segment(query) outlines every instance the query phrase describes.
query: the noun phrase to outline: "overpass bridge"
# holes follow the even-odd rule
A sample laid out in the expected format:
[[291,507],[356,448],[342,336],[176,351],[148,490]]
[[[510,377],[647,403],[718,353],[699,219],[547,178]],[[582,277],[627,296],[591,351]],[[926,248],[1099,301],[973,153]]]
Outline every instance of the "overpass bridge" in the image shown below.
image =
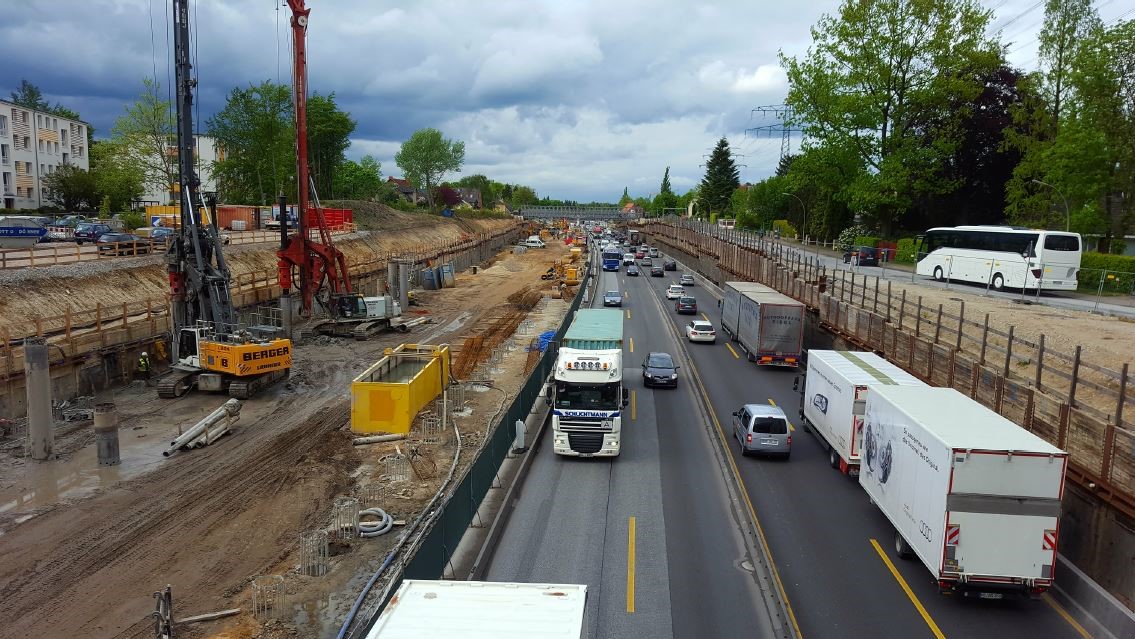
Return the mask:
[[562,218],[586,220],[610,220],[623,221],[636,219],[640,216],[636,213],[624,214],[622,210],[618,207],[554,206],[521,206],[519,214],[526,219],[557,219]]

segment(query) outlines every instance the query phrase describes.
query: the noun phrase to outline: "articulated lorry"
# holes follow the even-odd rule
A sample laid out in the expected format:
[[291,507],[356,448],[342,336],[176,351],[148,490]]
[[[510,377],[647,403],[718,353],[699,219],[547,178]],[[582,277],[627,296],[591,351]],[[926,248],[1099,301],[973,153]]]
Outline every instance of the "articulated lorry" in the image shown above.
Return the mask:
[[766,286],[750,282],[726,282],[723,288],[722,315],[721,325],[731,339],[739,342],[750,361],[754,361],[759,365],[796,367],[800,366],[803,347],[803,334],[805,318],[805,308],[803,304]]
[[926,386],[922,381],[874,353],[810,349],[808,353],[800,415],[806,427],[816,435],[828,450],[830,465],[851,476],[858,476],[863,448],[865,410],[870,388],[877,385]]
[[1069,455],[952,388],[878,385],[871,388],[866,405],[862,471],[858,481],[895,529],[894,549],[901,558],[917,557],[937,580],[940,591],[995,599],[1010,595],[1039,596],[1052,585],[1056,560],[1059,517]]
[[400,586],[368,633],[365,639],[418,639],[427,637],[437,639],[521,639],[574,639],[586,637],[586,606],[587,586],[522,583],[416,580],[407,578]]
[[623,386],[622,348],[623,344],[623,312],[615,309],[582,309],[577,312],[559,347],[553,375],[554,383],[551,397],[554,452],[559,455],[576,456],[618,456],[621,450],[621,432],[622,410],[627,404],[628,391]]

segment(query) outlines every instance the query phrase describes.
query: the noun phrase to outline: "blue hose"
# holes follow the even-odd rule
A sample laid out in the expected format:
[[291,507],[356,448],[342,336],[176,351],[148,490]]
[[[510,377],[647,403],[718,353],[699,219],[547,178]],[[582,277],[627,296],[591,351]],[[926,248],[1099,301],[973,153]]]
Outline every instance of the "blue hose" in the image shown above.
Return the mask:
[[350,626],[368,594],[373,586],[393,560],[395,553],[391,552],[386,558],[383,563],[366,584],[350,610],[337,636],[337,639],[345,639]]

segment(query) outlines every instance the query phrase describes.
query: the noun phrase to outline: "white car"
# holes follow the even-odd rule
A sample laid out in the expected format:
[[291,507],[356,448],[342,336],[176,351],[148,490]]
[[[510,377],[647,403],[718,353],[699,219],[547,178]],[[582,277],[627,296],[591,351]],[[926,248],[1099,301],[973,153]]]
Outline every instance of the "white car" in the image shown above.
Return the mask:
[[685,328],[688,341],[693,342],[707,342],[714,343],[716,340],[716,333],[711,323],[703,320],[693,320],[688,323]]
[[632,253],[625,253],[623,256],[623,265],[630,265],[635,263],[635,255]]
[[669,286],[666,292],[666,298],[669,300],[678,299],[685,295],[684,287],[675,284]]

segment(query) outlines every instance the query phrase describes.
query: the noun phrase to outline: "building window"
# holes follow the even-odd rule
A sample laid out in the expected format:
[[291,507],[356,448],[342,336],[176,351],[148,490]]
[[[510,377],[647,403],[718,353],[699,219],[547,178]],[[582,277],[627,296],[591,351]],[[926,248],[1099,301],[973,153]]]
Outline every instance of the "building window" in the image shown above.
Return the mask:
[[0,115],[0,136],[7,136],[8,132],[8,116],[4,115]]
[[39,149],[41,152],[45,151],[45,145],[44,140],[39,140],[38,143]]
[[2,144],[0,147],[0,162],[5,165],[9,164],[11,160],[10,155],[10,147],[6,144]]

